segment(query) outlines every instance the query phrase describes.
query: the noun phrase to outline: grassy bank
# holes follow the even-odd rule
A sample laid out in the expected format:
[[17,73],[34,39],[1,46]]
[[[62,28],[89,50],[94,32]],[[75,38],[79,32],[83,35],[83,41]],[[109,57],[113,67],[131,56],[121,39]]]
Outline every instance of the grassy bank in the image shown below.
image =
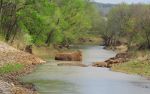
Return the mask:
[[146,77],[150,77],[150,51],[146,50],[142,51],[140,51],[130,52],[128,53],[132,53],[132,56],[130,60],[129,61],[122,64],[116,65],[112,67],[112,70],[115,71],[127,73],[132,74],[136,74],[141,75]]
[[115,66],[112,67],[112,70],[115,71],[127,73],[132,74],[136,74],[148,77],[150,77],[150,64],[146,62],[137,61],[133,60],[135,61],[130,61],[126,63]]
[[[35,85],[33,85],[29,83],[24,83],[19,80],[18,77],[20,77],[30,73],[36,68],[36,65],[27,65],[15,63],[11,64],[6,64],[1,67],[0,68],[0,82],[2,83],[0,87],[0,90],[5,90],[1,92],[3,93],[2,94],[4,93],[5,94],[9,93],[10,94],[38,94],[34,86]],[[6,91],[8,93],[5,93]],[[6,83],[8,84],[5,84]],[[10,88],[7,88],[8,87]]]

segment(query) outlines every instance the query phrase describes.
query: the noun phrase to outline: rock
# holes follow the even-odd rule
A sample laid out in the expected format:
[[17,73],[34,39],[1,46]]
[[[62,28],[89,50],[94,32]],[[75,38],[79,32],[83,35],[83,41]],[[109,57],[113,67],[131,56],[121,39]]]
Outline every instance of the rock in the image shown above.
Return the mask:
[[33,91],[30,90],[22,87],[13,87],[11,91],[12,93],[10,94],[39,94],[37,92]]
[[97,62],[93,63],[92,67],[93,66],[98,67],[108,67],[109,68],[113,66],[111,65],[118,64],[122,63],[126,61],[127,61],[128,56],[129,57],[127,53],[118,53],[116,56],[109,59],[103,62]]
[[96,62],[92,64],[92,66],[97,67],[107,67],[107,63],[105,62]]
[[31,54],[32,54],[32,45],[27,45],[25,48],[25,52],[27,52]]
[[112,67],[112,65],[117,64],[123,63],[127,61],[129,57],[130,56],[126,53],[118,53],[116,56],[109,59],[104,62],[107,62],[107,66],[110,67]]
[[55,59],[55,60],[68,61],[82,61],[82,53],[79,51],[77,51],[75,52],[61,53],[56,54]]
[[89,39],[89,42],[93,42],[93,40],[91,39]]
[[40,63],[46,63],[46,61],[42,60],[40,60]]
[[12,86],[8,83],[1,80],[0,81],[0,94],[11,94],[11,90]]

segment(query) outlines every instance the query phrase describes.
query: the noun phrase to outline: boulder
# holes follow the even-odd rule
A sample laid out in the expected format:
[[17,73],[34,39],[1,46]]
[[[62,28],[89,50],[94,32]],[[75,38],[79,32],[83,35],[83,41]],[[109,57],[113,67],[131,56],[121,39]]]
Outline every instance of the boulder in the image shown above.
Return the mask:
[[60,53],[56,54],[55,59],[55,60],[68,61],[82,61],[82,53],[79,51],[75,51],[77,52],[69,52],[65,53],[64,51],[64,53]]
[[104,62],[107,62],[107,66],[110,67],[112,67],[113,64],[118,64],[126,62],[129,57],[130,56],[126,53],[118,53],[116,56],[109,59]]
[[27,45],[25,48],[25,52],[27,52],[31,54],[33,53],[32,50],[32,45]]
[[23,87],[16,87],[16,86],[11,89],[11,94],[39,94],[35,91],[33,91],[29,89],[27,89]]
[[125,62],[125,59],[121,58],[118,58],[114,59],[109,59],[104,62],[107,62],[109,64],[114,64],[121,63]]
[[92,66],[97,67],[107,67],[107,63],[105,62],[96,62],[92,64]]

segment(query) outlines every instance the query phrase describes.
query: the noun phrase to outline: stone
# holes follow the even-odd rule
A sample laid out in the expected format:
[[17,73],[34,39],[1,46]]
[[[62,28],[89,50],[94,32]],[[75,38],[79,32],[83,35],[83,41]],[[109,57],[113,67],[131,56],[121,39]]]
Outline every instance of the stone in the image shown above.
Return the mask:
[[107,63],[105,62],[94,62],[92,65],[92,66],[97,67],[107,67]]
[[56,54],[55,59],[55,60],[68,61],[82,61],[82,53],[79,51],[75,51],[77,52],[68,52],[60,53]]

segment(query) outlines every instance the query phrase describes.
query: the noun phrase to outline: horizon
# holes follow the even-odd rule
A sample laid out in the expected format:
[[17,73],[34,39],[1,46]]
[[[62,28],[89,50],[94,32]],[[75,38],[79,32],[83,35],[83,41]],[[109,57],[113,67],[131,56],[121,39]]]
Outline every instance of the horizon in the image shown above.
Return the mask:
[[95,2],[107,4],[118,4],[122,3],[133,4],[143,3],[144,4],[150,4],[150,0],[106,0],[108,1],[104,0],[92,0],[90,1]]

